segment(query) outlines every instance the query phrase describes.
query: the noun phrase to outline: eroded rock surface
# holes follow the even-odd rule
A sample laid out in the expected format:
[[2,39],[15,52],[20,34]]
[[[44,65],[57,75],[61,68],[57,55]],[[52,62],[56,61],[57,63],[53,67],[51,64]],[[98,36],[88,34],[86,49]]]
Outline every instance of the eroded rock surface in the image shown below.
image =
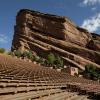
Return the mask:
[[16,20],[15,32],[12,44],[12,50],[16,50],[20,49],[21,51],[28,50],[26,49],[34,51],[34,53],[40,56],[43,56],[43,53],[49,53],[50,51],[54,53],[57,53],[62,56],[68,66],[72,66],[77,67],[81,69],[84,69],[84,66],[89,63],[94,65],[98,67],[100,67],[100,38],[99,34],[98,36],[94,34],[89,33],[87,30],[81,28],[76,25],[70,20],[66,17],[62,17],[54,15],[46,14],[34,11],[23,9],[24,10],[20,10],[17,15]]

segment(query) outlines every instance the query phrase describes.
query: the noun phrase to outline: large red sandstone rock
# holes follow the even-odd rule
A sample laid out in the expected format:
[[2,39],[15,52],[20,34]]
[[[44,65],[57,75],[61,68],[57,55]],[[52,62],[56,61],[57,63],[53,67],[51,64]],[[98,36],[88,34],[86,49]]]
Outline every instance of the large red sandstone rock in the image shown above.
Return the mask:
[[[96,43],[94,38],[93,35],[88,32],[88,31],[77,26],[67,18],[53,15],[45,14],[28,10],[21,10],[18,14],[16,18],[16,21],[15,32],[12,44],[12,50],[16,50],[19,49],[22,51],[26,50],[30,50],[34,51],[34,53],[40,56],[43,56],[43,53],[48,53],[50,52],[57,53],[64,58],[66,64],[70,66],[77,67],[81,69],[84,69],[84,66],[87,64],[92,64],[100,68],[100,63],[99,58],[100,60],[100,54],[99,50],[100,45]],[[100,43],[99,36],[96,36],[96,41],[99,41]],[[91,42],[92,40],[95,42],[93,46],[93,43],[91,46]],[[99,49],[94,49],[91,47],[95,46],[95,47]],[[93,50],[88,50],[91,49]],[[96,50],[98,51],[93,51]],[[89,48],[86,48],[87,47]]]
[[[56,38],[71,42],[81,46],[86,46],[87,42],[91,39],[91,34],[85,30],[76,26],[75,24],[66,17],[55,16],[53,15],[45,14],[41,13],[28,10],[22,10],[18,13],[17,17],[17,21],[16,22],[17,26],[22,25],[27,25],[25,26],[32,30],[37,30],[41,32],[46,34],[47,35],[54,36]],[[28,30],[26,27],[26,31]],[[24,29],[23,31],[25,31]]]

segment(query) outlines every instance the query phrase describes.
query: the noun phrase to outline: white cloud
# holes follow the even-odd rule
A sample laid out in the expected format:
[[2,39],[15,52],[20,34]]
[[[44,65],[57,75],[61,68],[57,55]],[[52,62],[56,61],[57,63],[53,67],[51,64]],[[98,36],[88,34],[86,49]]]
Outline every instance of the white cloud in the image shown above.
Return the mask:
[[8,41],[8,39],[6,35],[2,34],[0,34],[0,43],[7,43]]
[[91,32],[95,32],[99,30],[100,26],[100,13],[98,14],[97,14],[94,16],[87,19],[83,21],[83,23],[81,27],[85,28],[86,29]]
[[100,3],[100,0],[83,0],[82,4],[85,5],[94,5]]

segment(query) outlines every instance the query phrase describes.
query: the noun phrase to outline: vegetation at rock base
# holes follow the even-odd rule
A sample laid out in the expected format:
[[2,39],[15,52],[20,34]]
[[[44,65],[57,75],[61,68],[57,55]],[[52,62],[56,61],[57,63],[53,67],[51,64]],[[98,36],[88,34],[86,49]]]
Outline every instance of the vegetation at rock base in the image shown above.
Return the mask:
[[31,51],[25,51],[22,53],[22,57],[27,57],[27,58],[32,60],[33,59],[33,55]]
[[27,51],[21,52],[18,50],[17,50],[13,52],[9,51],[8,54],[9,55],[13,56],[17,56],[18,58],[22,57],[20,58],[25,59],[25,58],[29,59],[34,62],[35,60],[38,64],[39,63],[42,65],[48,66],[49,67],[62,68],[64,65],[63,59],[58,55],[56,53],[56,55],[52,53],[50,53],[46,55],[47,57],[45,60],[44,58],[34,55],[33,55],[32,51]]
[[13,56],[14,56],[14,53],[12,51],[8,51],[8,53],[6,54]]
[[56,59],[54,54],[53,53],[49,53],[51,54],[48,54],[47,59],[47,64],[49,64],[49,66],[53,66],[55,63]]
[[14,50],[14,55],[18,57],[18,58],[21,57],[22,53],[18,50],[16,50],[15,52]]
[[56,53],[56,55],[52,53],[50,53],[47,55],[47,59],[46,62],[45,62],[47,66],[52,66],[56,68],[62,68],[64,65],[63,59],[58,55]]
[[4,48],[0,48],[0,53],[5,53],[6,50]]
[[55,64],[59,67],[63,67],[64,65],[63,59],[58,55],[57,54]]
[[96,68],[97,67],[90,64],[89,64],[85,66],[85,71],[83,72],[83,76],[86,78],[94,80],[99,80],[100,78],[100,69]]

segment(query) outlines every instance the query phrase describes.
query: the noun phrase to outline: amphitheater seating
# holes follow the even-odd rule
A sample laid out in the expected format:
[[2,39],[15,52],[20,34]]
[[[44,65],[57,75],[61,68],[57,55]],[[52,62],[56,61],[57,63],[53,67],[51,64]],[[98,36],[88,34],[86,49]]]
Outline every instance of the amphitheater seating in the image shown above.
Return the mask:
[[56,70],[41,66],[38,65],[31,62],[24,61],[20,59],[5,55],[0,54],[0,100],[89,100],[89,98],[87,97],[93,96],[98,97],[100,94],[100,83],[94,81],[76,77],[71,76],[68,74],[63,73],[61,72],[57,72]]

